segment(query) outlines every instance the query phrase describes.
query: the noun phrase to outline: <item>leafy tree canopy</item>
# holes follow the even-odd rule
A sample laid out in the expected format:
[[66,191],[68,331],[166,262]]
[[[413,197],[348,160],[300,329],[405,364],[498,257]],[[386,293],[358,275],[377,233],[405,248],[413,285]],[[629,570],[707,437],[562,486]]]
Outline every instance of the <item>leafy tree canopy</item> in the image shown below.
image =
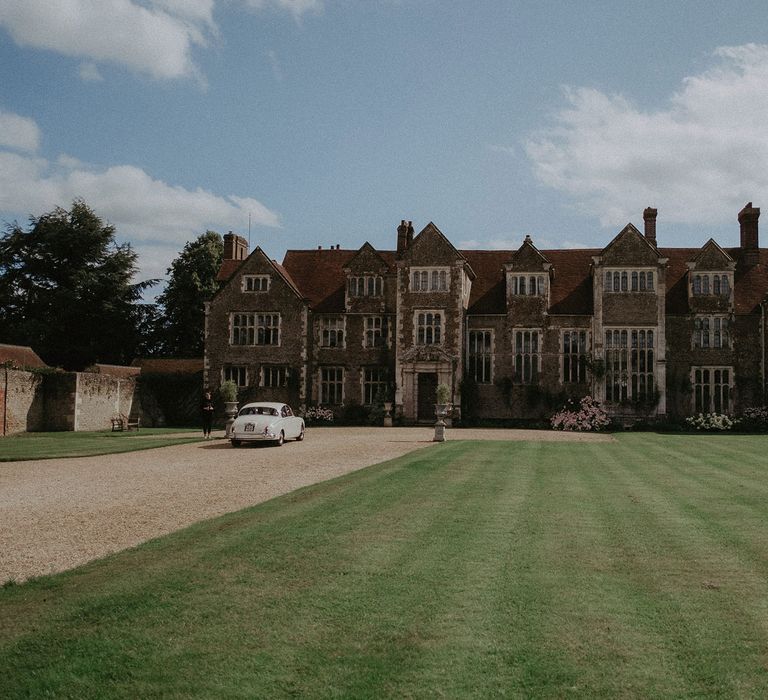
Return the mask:
[[204,304],[213,297],[218,288],[217,277],[223,254],[223,240],[219,234],[209,230],[187,244],[168,270],[169,280],[164,291],[157,299],[163,310],[164,322],[164,354],[177,357],[193,357],[202,356],[204,348]]
[[30,345],[48,364],[78,371],[95,362],[123,364],[130,361],[141,341],[140,328],[148,312],[140,302],[143,291],[155,284],[156,279],[134,283],[137,256],[129,244],[116,244],[114,227],[103,222],[81,199],[76,199],[69,211],[59,208],[38,217],[30,217],[28,229],[24,229],[17,223],[9,224],[0,241],[0,339],[8,343]]

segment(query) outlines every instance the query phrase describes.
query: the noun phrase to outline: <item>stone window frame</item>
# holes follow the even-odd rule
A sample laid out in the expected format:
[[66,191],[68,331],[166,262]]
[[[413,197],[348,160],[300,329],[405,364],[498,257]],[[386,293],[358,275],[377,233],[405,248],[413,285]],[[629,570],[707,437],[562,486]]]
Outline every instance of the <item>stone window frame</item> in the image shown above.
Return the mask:
[[[282,388],[288,386],[288,382],[290,377],[290,368],[288,365],[274,364],[262,364],[259,373],[259,386],[267,388]],[[276,384],[274,381],[276,376],[278,380]]]
[[514,327],[512,331],[512,347],[513,383],[520,385],[538,385],[542,370],[543,346],[543,329],[534,327]]
[[733,273],[728,271],[709,271],[703,272],[691,271],[689,274],[689,296],[694,297],[729,297],[733,288]]
[[[246,347],[280,347],[282,336],[282,317],[280,313],[275,311],[262,312],[246,311],[234,311],[230,313],[229,326],[229,332],[230,346]],[[264,342],[268,339],[275,342]]]
[[[245,274],[241,276],[241,291],[244,293],[264,293],[269,291],[271,284],[271,276],[267,274]],[[260,283],[255,284],[256,280]]]
[[612,294],[617,293],[656,293],[657,285],[656,275],[657,271],[655,268],[641,267],[607,267],[603,269],[604,292]]
[[651,400],[656,390],[656,372],[657,351],[656,340],[659,332],[656,327],[645,326],[641,327],[604,327],[605,379],[605,399],[607,403],[619,404],[626,401],[646,401]]
[[323,366],[318,369],[318,400],[319,405],[330,405],[332,406],[343,405],[344,401],[344,382],[345,374],[344,367],[335,365],[331,366]]
[[347,293],[349,298],[372,297],[382,297],[384,293],[384,281],[382,275],[370,273],[364,273],[362,274],[350,274],[347,281]]
[[[733,408],[733,390],[735,382],[735,373],[732,365],[693,365],[690,371],[690,377],[692,388],[691,405],[693,414],[704,413],[721,413],[730,414]],[[725,372],[727,377],[722,377]]]
[[[510,295],[515,296],[530,296],[545,297],[547,294],[547,281],[548,275],[540,273],[519,273],[509,275]],[[534,289],[533,293],[531,290],[532,286]]]
[[[589,378],[589,372],[587,364],[591,350],[591,333],[589,329],[581,328],[563,328],[560,333],[559,343],[560,355],[560,384],[578,384],[587,382]],[[572,340],[572,334],[577,334],[575,350]]]
[[[494,368],[495,333],[493,328],[472,328],[467,330],[466,371],[474,380],[477,384],[489,384],[493,382]],[[481,351],[477,353],[478,345],[478,337],[481,333],[483,337]]]
[[318,319],[318,347],[326,349],[346,349],[346,317],[342,314],[329,314],[327,315],[321,315]]
[[[439,346],[443,344],[445,321],[445,311],[441,309],[416,309],[413,313],[413,344],[420,346],[428,346],[432,345]],[[424,324],[420,323],[422,315],[424,318]],[[433,339],[429,342],[426,341],[428,336]],[[435,323],[435,319],[440,319]]]
[[692,349],[731,349],[730,315],[726,314],[695,314],[691,343]]
[[[371,314],[363,316],[363,329],[362,346],[366,349],[380,348],[384,347],[391,348],[391,329],[390,316],[382,314]],[[381,338],[384,342],[375,343],[376,338]],[[377,327],[375,321],[379,321]],[[373,341],[369,343],[369,338]]]
[[[450,266],[419,266],[410,268],[410,291],[417,293],[449,292],[451,287],[451,270]],[[426,285],[423,283],[426,279]]]
[[244,388],[248,386],[249,371],[247,366],[241,365],[224,364],[221,369],[221,378],[222,382],[233,380],[238,388]]
[[[388,382],[388,371],[387,367],[381,366],[365,366],[362,368],[361,399],[362,405],[367,406],[373,406],[376,402],[376,397],[381,389],[386,393]],[[378,374],[374,377],[368,375],[374,371]]]

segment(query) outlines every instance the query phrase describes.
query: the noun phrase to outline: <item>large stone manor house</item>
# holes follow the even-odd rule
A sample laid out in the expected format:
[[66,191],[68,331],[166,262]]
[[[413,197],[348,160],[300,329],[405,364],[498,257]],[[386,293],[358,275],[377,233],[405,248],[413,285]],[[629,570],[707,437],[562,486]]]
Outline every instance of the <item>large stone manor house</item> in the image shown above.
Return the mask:
[[394,250],[377,250],[367,242],[358,249],[323,248],[287,251],[282,264],[270,259],[259,246],[250,253],[243,237],[227,233],[219,289],[206,311],[205,383],[212,388],[231,378],[240,387],[242,400],[266,399],[290,401],[295,407],[321,405],[339,411],[354,404],[371,405],[390,398],[404,422],[433,421],[436,385],[448,384],[456,404],[471,392],[475,417],[490,419],[522,419],[548,416],[568,397],[595,396],[612,414],[624,417],[685,416],[700,412],[734,413],[765,402],[766,298],[768,291],[768,250],[758,248],[758,209],[750,202],[739,212],[740,247],[724,249],[711,238],[699,248],[664,248],[656,238],[656,209],[645,209],[643,231],[628,223],[603,249],[539,250],[528,235],[517,250],[458,250],[432,222],[416,235],[410,220],[399,223]]

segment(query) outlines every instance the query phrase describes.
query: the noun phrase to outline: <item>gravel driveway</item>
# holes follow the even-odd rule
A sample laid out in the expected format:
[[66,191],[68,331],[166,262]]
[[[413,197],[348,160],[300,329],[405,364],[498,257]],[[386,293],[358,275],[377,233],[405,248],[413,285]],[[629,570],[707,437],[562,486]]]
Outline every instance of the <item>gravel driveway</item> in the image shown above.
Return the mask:
[[[0,463],[0,583],[61,571],[171,532],[201,520],[250,506],[296,489],[433,445],[430,427],[380,429],[362,428],[326,428],[308,431],[305,442],[288,442],[281,448],[258,447],[233,450],[224,439],[121,454],[94,457]],[[610,436],[517,430],[451,430],[447,431],[448,439],[480,439],[606,441]]]

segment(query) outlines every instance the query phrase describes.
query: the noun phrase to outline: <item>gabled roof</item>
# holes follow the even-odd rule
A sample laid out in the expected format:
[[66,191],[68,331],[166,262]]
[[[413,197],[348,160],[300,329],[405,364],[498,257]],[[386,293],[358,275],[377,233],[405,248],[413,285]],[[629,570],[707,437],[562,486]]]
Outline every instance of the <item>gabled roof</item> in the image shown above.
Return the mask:
[[465,270],[471,279],[474,279],[475,273],[464,256],[439,229],[433,222],[429,222],[413,240],[411,244],[401,256],[401,260],[408,260],[413,258],[415,254],[418,254],[418,249],[426,245],[430,245],[430,239],[432,239],[432,247],[430,251],[430,256],[440,257],[440,252],[435,250],[434,243],[442,248],[447,258],[465,262]]
[[[359,252],[354,250],[331,248],[333,249],[301,250],[287,250],[282,266],[296,283],[301,295],[308,300],[310,307],[317,312],[339,313],[345,310],[345,276],[344,269]],[[395,251],[377,251],[390,272],[395,270]]]
[[[741,314],[757,312],[768,291],[768,249],[759,249],[759,263],[748,268],[737,264],[734,280],[734,312]],[[664,248],[659,251],[668,258],[667,271],[666,313],[671,314],[689,314],[687,279],[688,262],[694,259],[701,249],[695,248]],[[732,259],[737,259],[740,253],[740,248],[722,249]]]
[[734,263],[734,259],[711,237],[702,247],[698,253],[691,262],[695,264],[696,269],[724,269]]
[[217,281],[226,284],[238,271],[242,267],[246,265],[255,256],[261,256],[287,284],[298,296],[302,296],[298,286],[294,280],[284,267],[274,260],[270,259],[260,247],[256,246],[252,252],[245,258],[241,260],[224,259],[217,275]]
[[362,263],[364,264],[366,259],[376,261],[378,267],[389,267],[388,263],[374,247],[367,241],[366,241],[350,259],[345,266],[345,268],[353,268]]
[[28,346],[22,346],[6,344],[0,344],[0,364],[6,364],[11,368],[21,369],[28,368],[43,368],[47,367],[46,363]]
[[632,224],[628,223],[608,244],[599,254],[602,259],[602,263],[609,265],[624,262],[628,254],[649,262],[658,260],[662,256],[658,248],[650,241]]
[[550,264],[550,260],[534,245],[531,236],[527,235],[519,249],[512,254],[511,259],[506,266],[508,270],[529,271],[543,270],[546,266]]

